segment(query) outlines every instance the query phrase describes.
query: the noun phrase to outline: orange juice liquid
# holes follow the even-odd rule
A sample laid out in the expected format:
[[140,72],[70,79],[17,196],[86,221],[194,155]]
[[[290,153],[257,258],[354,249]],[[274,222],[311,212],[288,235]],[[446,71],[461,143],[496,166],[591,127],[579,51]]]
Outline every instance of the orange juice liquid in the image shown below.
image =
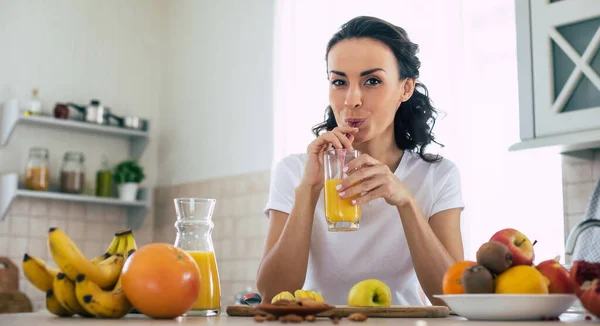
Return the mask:
[[351,204],[351,200],[356,198],[360,195],[358,194],[352,197],[343,199],[339,197],[339,193],[336,187],[342,180],[340,179],[329,179],[325,181],[324,201],[325,199],[325,214],[328,221],[332,223],[341,222],[350,222],[354,223],[357,222],[361,214],[361,209],[359,205],[355,206]]
[[220,311],[220,286],[218,270],[215,256],[213,252],[187,251],[196,262],[200,271],[200,289],[198,298],[191,309],[192,310],[216,310]]

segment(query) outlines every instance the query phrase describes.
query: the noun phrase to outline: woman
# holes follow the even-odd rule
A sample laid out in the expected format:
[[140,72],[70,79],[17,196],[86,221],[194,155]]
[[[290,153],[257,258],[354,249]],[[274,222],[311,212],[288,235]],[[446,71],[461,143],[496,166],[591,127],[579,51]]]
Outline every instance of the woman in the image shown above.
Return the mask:
[[[459,171],[450,160],[424,153],[426,146],[434,140],[432,132],[436,111],[432,106],[425,87],[417,81],[420,63],[416,55],[419,46],[411,42],[403,29],[374,17],[357,17],[344,24],[328,43],[326,54],[327,72],[330,83],[329,100],[325,121],[313,129],[317,137],[308,147],[307,153],[288,156],[279,162],[273,171],[269,199],[265,212],[270,219],[264,254],[257,276],[257,288],[266,303],[279,292],[306,289],[317,291],[331,304],[346,304],[349,289],[363,279],[379,279],[391,288],[393,305],[426,305],[420,294],[421,288],[433,304],[444,304],[432,295],[442,293],[442,279],[447,268],[464,258],[460,230],[460,215],[463,208]],[[354,232],[328,232],[324,215],[323,196],[323,152],[333,147],[355,149],[362,154],[347,165],[351,172],[338,191],[341,198],[362,194],[355,202],[363,207],[360,228]]]

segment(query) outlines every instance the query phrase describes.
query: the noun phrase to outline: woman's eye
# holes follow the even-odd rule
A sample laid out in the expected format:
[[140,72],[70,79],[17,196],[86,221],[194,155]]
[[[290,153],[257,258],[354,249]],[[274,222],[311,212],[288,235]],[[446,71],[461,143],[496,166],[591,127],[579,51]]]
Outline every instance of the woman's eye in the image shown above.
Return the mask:
[[342,80],[336,79],[338,80],[333,80],[332,83],[334,86],[341,86],[345,85],[345,82]]
[[368,78],[370,79],[366,80],[365,84],[370,86],[379,84],[382,82],[376,78]]

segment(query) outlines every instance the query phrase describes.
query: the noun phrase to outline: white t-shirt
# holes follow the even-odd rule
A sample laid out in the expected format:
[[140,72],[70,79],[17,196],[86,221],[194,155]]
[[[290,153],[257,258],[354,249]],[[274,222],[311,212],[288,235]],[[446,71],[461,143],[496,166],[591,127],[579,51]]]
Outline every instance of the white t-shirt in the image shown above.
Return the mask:
[[[358,230],[351,232],[329,232],[325,221],[323,195],[322,190],[315,209],[306,279],[303,289],[320,292],[328,303],[342,305],[347,304],[347,295],[353,285],[364,279],[379,279],[391,288],[393,305],[426,305],[419,294],[419,284],[414,268],[401,221],[397,208],[388,204],[381,198],[362,205],[362,213]],[[417,153],[405,151],[395,174],[411,192],[414,196],[425,217],[429,219],[433,215],[441,211],[453,208],[464,208],[461,191],[460,174],[454,163],[445,158],[437,163],[429,163],[421,159]],[[292,154],[279,161],[272,172],[269,198],[264,212],[268,216],[270,210],[278,210],[290,215],[294,202],[295,189],[300,183],[308,154]]]

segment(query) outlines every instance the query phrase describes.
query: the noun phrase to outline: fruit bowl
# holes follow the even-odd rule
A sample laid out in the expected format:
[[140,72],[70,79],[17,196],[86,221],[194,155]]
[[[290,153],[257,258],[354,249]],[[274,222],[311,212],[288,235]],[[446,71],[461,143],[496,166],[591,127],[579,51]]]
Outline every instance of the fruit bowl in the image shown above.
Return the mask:
[[441,299],[450,307],[454,313],[471,320],[540,320],[553,318],[557,317],[568,310],[577,299],[576,295],[570,294],[453,294],[449,295],[434,295],[434,297]]

